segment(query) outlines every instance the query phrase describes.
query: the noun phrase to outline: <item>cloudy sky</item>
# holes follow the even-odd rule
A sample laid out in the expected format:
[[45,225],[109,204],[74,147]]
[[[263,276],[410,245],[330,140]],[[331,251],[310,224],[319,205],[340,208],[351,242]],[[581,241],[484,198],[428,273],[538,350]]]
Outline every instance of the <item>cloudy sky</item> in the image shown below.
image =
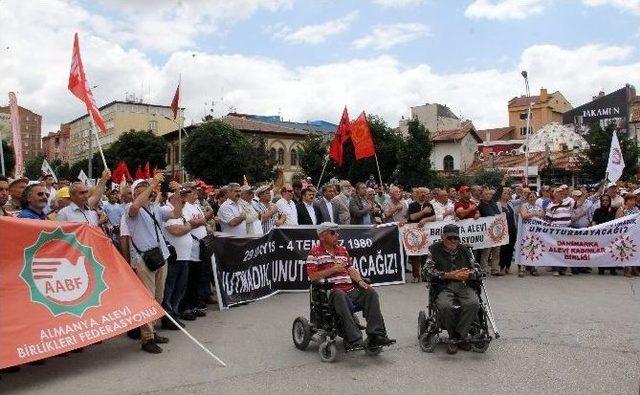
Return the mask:
[[560,90],[575,107],[585,102],[601,89],[609,92],[629,83],[637,85],[640,74],[640,0],[471,0],[467,1],[405,0],[180,0],[105,0],[83,1],[40,0],[0,0],[0,105],[8,103],[6,92],[15,91],[21,105],[43,115],[44,134],[85,113],[83,105],[66,90],[74,31],[79,33],[84,63],[98,104],[124,99],[126,94],[134,94],[148,102],[169,105],[180,75],[182,75],[182,105],[186,107],[187,123],[201,119],[205,114],[224,115],[230,108],[243,113],[281,114],[283,118],[298,121],[323,119],[337,123],[344,104],[354,113],[362,110],[382,116],[394,127],[402,115],[409,115],[409,107],[433,101],[448,105],[457,115],[473,120],[477,128],[507,125],[506,101],[525,92],[520,70],[528,70],[533,93],[545,86],[550,91]]

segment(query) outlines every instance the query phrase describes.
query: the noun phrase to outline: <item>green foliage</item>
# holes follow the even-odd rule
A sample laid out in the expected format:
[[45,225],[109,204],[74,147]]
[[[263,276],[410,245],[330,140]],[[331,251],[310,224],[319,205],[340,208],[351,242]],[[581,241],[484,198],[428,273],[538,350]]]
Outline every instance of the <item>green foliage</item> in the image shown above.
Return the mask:
[[[330,142],[324,140],[323,135],[318,133],[309,133],[302,144],[302,150],[299,151],[300,163],[305,175],[310,176],[314,182],[318,182],[327,153]],[[332,160],[327,163],[323,177],[323,181],[327,181],[335,175],[337,171],[337,166]]]
[[253,184],[270,178],[273,167],[273,163],[266,150],[264,139],[248,137],[229,125],[219,120],[212,120],[200,124],[194,131],[190,132],[183,149],[184,165],[188,172],[195,177],[203,180],[208,183],[218,185],[225,184],[229,182],[241,182],[244,174]]
[[[585,136],[590,148],[583,152],[580,158],[580,164],[582,172],[589,175],[595,180],[599,180],[604,179],[608,160],[612,137],[615,130],[615,123],[609,123],[604,129],[598,124],[591,125],[589,134]],[[627,134],[623,133],[617,133],[623,155],[625,166],[622,177],[624,179],[628,179],[632,177],[638,169],[638,162],[639,150],[634,141],[629,138]]]
[[25,169],[24,176],[32,180],[36,180],[41,177],[42,173],[41,167],[44,160],[44,156],[41,152],[35,156],[26,158],[25,163]]
[[504,171],[494,170],[488,170],[484,169],[475,175],[472,180],[474,184],[485,186],[496,186],[501,185],[504,175]]
[[6,140],[2,140],[3,155],[4,159],[5,169],[5,174],[7,177],[14,174],[13,173],[15,165],[15,154],[12,146],[9,145]]
[[74,179],[78,175],[73,175],[70,170],[71,166],[68,162],[60,162],[57,166],[51,165],[59,180],[62,179],[69,180]]
[[431,168],[430,156],[433,146],[429,136],[429,132],[416,118],[408,122],[408,137],[401,142],[398,153],[398,182],[405,187],[412,187],[430,185],[437,179],[434,172]]
[[[163,138],[155,135],[150,131],[139,131],[131,130],[119,136],[118,140],[111,145],[108,149],[104,151],[106,161],[110,169],[114,168],[120,160],[124,160],[133,175],[138,166],[143,167],[148,161],[152,170],[155,167],[161,169],[165,167],[166,142]],[[94,177],[102,171],[102,163],[101,159],[96,163],[94,154],[94,159],[93,164],[95,169],[97,164],[100,169],[98,173],[94,171]],[[85,173],[87,172],[85,165]]]

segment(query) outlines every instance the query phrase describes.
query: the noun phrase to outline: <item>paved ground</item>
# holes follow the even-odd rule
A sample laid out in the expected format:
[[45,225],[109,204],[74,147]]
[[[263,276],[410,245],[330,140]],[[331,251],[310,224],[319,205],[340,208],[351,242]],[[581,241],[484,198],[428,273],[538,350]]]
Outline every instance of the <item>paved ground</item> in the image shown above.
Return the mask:
[[447,355],[443,347],[432,354],[421,353],[416,340],[417,313],[424,305],[426,291],[420,283],[379,288],[389,333],[399,341],[377,357],[368,357],[361,353],[340,354],[336,364],[321,363],[315,348],[302,352],[293,347],[290,334],[291,324],[296,315],[307,315],[308,301],[306,294],[282,294],[263,301],[221,312],[216,311],[188,326],[189,330],[229,364],[227,368],[219,367],[181,333],[169,332],[171,339],[163,354],[155,356],[140,352],[138,343],[123,336],[89,348],[80,354],[50,359],[45,366],[26,367],[20,372],[0,377],[0,392],[56,394],[85,393],[300,393],[307,390],[316,393],[498,393],[576,393],[637,394],[640,387],[640,281],[608,276],[581,275],[570,278],[555,278],[545,275],[538,278],[490,278],[487,284],[502,337],[492,343],[486,354],[460,352],[454,356]]

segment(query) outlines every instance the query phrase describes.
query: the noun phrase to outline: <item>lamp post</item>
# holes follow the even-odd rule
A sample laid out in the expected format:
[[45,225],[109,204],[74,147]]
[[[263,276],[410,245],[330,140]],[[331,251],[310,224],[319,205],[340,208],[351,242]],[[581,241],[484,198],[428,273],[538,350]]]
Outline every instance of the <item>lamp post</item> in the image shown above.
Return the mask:
[[530,124],[532,104],[531,99],[528,78],[528,74],[526,70],[522,70],[521,74],[524,79],[525,85],[526,95],[528,102],[528,106],[526,122],[525,149],[525,168],[524,175],[525,173],[524,187],[528,186],[529,180],[529,148],[530,128]]
[[170,121],[176,125],[178,129],[178,158],[180,173],[180,184],[184,183],[184,168],[182,164],[182,134],[184,119],[182,116],[180,124],[173,119],[164,115],[153,113],[152,115],[156,116],[160,116],[165,119]]

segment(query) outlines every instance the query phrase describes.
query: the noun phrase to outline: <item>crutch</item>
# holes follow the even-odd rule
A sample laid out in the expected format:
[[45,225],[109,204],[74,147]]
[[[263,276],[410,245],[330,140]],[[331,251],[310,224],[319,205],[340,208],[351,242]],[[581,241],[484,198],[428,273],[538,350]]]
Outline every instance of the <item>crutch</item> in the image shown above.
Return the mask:
[[485,297],[487,309],[487,316],[492,327],[496,340],[500,337],[499,331],[494,318],[490,303],[489,297],[486,288],[484,284],[482,284],[482,287]]

